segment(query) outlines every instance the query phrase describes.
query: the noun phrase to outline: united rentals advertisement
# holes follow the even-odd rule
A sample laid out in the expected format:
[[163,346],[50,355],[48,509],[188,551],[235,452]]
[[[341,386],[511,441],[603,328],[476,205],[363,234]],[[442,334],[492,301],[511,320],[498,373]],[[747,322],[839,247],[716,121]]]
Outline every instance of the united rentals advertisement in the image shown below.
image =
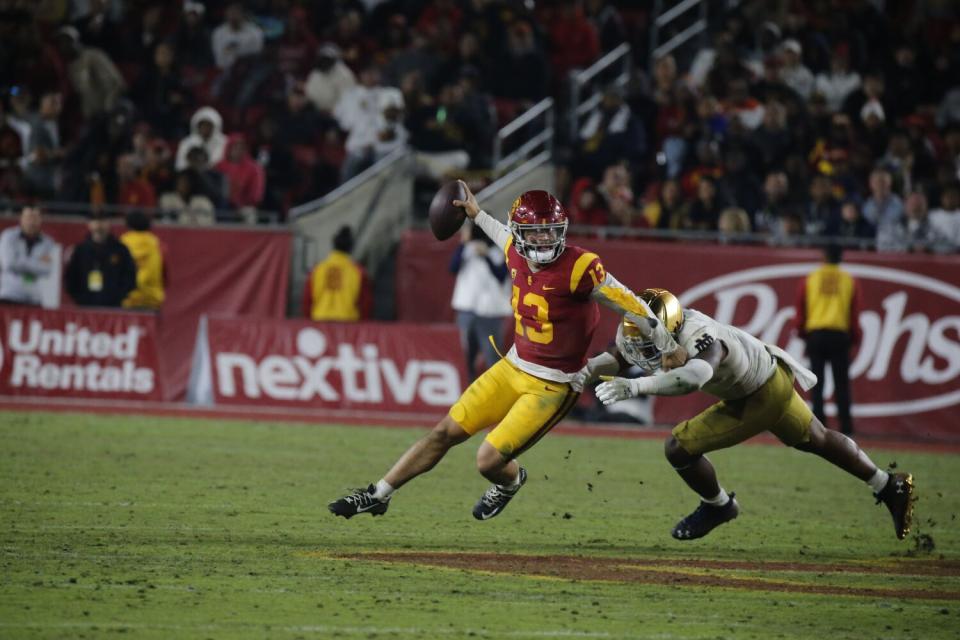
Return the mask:
[[1,306],[0,315],[0,396],[39,396],[95,399],[162,400],[162,384],[158,362],[155,319],[149,315],[115,312],[45,310],[35,307]]
[[187,400],[202,405],[247,405],[334,409],[428,415],[435,417],[442,414],[460,395],[464,378],[458,334],[454,326],[395,323],[316,323],[304,321],[209,316],[201,319]]
[[[863,303],[859,321],[864,334],[860,347],[851,354],[853,413],[857,432],[927,439],[960,439],[960,426],[955,418],[960,407],[960,256],[847,252],[842,265],[860,282]],[[571,238],[567,241],[600,254],[607,271],[637,292],[647,287],[666,288],[677,294],[683,304],[741,328],[805,361],[803,341],[794,332],[796,292],[803,278],[822,263],[822,253],[815,249]],[[454,249],[453,243],[435,243],[418,232],[404,236],[398,267],[398,316],[403,321],[417,321],[447,310],[454,279],[436,268]],[[654,418],[658,424],[669,425],[692,416],[712,401],[703,393],[679,398],[657,398],[654,405]],[[617,318],[612,312],[601,312],[601,323],[592,348],[594,353],[607,347],[614,335]],[[828,419],[836,410],[829,402],[834,384],[828,367],[825,377]]]

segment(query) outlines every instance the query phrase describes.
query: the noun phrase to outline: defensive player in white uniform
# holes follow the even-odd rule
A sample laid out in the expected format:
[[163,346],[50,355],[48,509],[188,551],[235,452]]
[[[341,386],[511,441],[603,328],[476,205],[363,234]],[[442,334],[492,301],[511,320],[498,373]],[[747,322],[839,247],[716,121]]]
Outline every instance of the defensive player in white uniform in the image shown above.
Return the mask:
[[[617,349],[621,358],[606,353],[591,359],[582,371],[586,383],[601,376],[608,380],[597,387],[597,396],[605,405],[640,395],[676,396],[702,390],[720,400],[698,415],[677,425],[664,445],[666,458],[691,489],[701,497],[701,505],[676,525],[671,533],[678,541],[703,537],[717,526],[738,517],[739,503],[719,485],[715,471],[704,453],[733,446],[764,431],[770,431],[785,444],[819,456],[866,482],[873,491],[878,503],[883,502],[892,514],[896,536],[902,540],[909,531],[913,502],[913,479],[909,473],[888,473],[878,468],[850,437],[823,427],[794,388],[795,378],[806,391],[816,383],[817,377],[778,347],[766,344],[737,328],[723,324],[693,309],[684,310],[674,295],[662,289],[646,289],[640,296],[690,356],[684,365],[667,371],[661,369],[659,352],[649,341],[642,338],[633,323],[624,320],[617,331]],[[636,379],[608,378],[621,367],[623,359],[652,375]]]

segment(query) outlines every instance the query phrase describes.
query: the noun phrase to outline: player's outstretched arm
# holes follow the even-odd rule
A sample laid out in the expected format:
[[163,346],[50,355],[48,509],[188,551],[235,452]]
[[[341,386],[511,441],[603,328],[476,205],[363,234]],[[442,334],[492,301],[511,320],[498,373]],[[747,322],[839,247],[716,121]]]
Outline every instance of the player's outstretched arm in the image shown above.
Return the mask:
[[647,304],[632,291],[608,272],[606,272],[603,279],[593,290],[593,297],[599,302],[625,316],[636,325],[645,339],[651,340],[663,356],[663,369],[670,369],[680,366],[687,361],[687,351],[677,343],[667,329],[657,320]]
[[696,357],[689,360],[682,366],[659,374],[637,379],[610,378],[596,388],[597,398],[607,406],[621,400],[644,395],[676,396],[683,395],[699,390],[714,376],[714,371],[724,356],[724,348],[720,341],[716,341]]
[[512,235],[508,227],[501,223],[481,209],[475,196],[463,180],[458,180],[467,195],[464,200],[453,200],[452,205],[463,208],[468,217],[485,232],[498,247],[505,249]]

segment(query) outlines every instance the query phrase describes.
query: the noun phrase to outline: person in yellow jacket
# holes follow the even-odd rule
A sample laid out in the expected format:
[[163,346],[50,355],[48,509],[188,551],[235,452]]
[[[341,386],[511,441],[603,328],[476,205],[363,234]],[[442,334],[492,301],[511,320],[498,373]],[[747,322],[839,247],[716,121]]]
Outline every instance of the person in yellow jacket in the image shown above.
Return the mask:
[[372,304],[371,284],[364,268],[350,257],[354,242],[352,231],[349,226],[343,226],[333,238],[333,250],[327,258],[316,265],[312,271],[304,289],[302,307],[304,316],[316,321],[355,321],[368,318]]
[[834,379],[834,398],[842,433],[852,435],[851,400],[849,377],[850,351],[859,345],[862,336],[859,321],[861,302],[859,285],[851,275],[840,267],[842,248],[836,244],[825,247],[825,263],[801,281],[797,294],[796,307],[796,328],[799,336],[805,340],[807,355],[810,359],[812,370],[819,380],[811,390],[813,412],[822,423],[826,424],[824,408],[824,374],[826,363],[830,363]]
[[150,218],[139,210],[127,214],[126,221],[128,230],[120,236],[120,242],[127,247],[137,266],[136,287],[127,295],[122,304],[123,308],[149,310],[159,310],[165,300],[165,266],[162,246],[160,240],[150,229]]

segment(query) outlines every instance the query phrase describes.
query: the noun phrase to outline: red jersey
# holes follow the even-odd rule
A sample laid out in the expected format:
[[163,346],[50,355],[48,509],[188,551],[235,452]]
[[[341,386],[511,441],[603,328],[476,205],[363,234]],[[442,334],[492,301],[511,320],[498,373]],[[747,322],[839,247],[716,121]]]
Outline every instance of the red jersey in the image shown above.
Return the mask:
[[505,249],[506,259],[512,281],[512,304],[515,320],[515,345],[518,357],[527,362],[567,373],[576,372],[584,366],[587,352],[599,320],[598,304],[590,297],[593,289],[605,280],[606,274],[598,256],[581,248],[568,245],[557,260],[539,271],[532,271],[524,258],[518,254],[511,241]]

